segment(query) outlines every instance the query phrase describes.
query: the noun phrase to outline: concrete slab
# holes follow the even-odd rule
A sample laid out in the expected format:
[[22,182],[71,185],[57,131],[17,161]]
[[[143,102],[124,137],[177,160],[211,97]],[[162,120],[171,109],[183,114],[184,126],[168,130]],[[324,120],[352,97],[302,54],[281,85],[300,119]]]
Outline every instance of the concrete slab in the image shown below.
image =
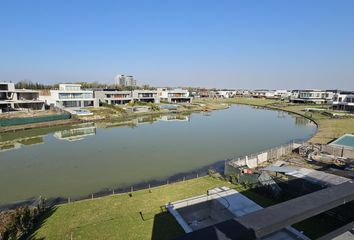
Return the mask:
[[341,184],[350,181],[350,179],[332,174],[312,169],[303,168],[289,167],[268,166],[262,170],[283,173],[286,175],[304,179],[313,183],[318,184],[324,186],[333,186]]
[[[196,230],[201,229],[201,226],[206,227],[214,225],[219,222],[229,220],[235,217],[241,217],[263,209],[263,208],[237,191],[226,187],[222,187],[220,188],[216,188],[209,190],[207,194],[168,204],[167,208],[180,224],[186,233]],[[291,226],[271,234],[261,239],[273,240],[290,239],[309,239]],[[210,211],[209,206],[214,210],[211,217],[207,214],[201,212],[201,208],[206,212]],[[224,206],[221,208],[212,207],[212,201],[217,201],[219,205]],[[193,204],[195,204],[195,208],[193,210]],[[232,214],[225,213],[225,211],[226,211]],[[209,205],[205,204],[209,201]],[[195,221],[191,220],[195,217]]]

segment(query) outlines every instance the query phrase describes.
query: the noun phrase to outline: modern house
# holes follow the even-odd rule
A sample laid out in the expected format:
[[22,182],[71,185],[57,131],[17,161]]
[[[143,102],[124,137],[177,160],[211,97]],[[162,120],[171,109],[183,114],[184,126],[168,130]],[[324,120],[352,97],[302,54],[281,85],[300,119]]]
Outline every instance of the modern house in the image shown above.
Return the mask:
[[133,93],[133,97],[134,101],[148,102],[153,103],[159,103],[160,101],[160,97],[159,99],[158,92],[155,90],[134,90]]
[[166,88],[158,88],[157,90],[160,101],[163,101],[171,103],[191,103],[192,101],[192,97],[189,96],[189,91],[184,89],[174,89],[170,90]]
[[133,96],[132,91],[126,91],[108,90],[105,90],[101,91],[95,91],[94,94],[95,98],[99,100],[100,103],[105,103],[115,105],[120,105],[128,103],[132,101],[133,99],[132,94]]
[[333,99],[331,103],[334,110],[338,110],[354,112],[354,91],[337,91],[339,92],[335,93]]
[[22,110],[29,110],[27,109],[36,110],[44,110],[44,101],[39,99],[39,91],[24,89],[15,89],[15,84],[13,83],[0,82],[0,113],[5,111]]
[[95,107],[98,105],[93,95],[93,91],[89,90],[82,90],[80,84],[59,84],[59,89],[55,90],[50,90],[48,95],[44,95],[43,92],[39,99],[44,100],[47,105],[66,108],[72,108],[91,107]]
[[265,98],[270,99],[286,99],[290,97],[291,93],[290,91],[286,90],[271,90],[265,93]]
[[321,104],[329,103],[331,102],[334,95],[334,92],[329,90],[325,91],[326,90],[311,89],[308,89],[304,90],[293,90],[291,94],[290,101],[290,102],[295,103],[302,103]]

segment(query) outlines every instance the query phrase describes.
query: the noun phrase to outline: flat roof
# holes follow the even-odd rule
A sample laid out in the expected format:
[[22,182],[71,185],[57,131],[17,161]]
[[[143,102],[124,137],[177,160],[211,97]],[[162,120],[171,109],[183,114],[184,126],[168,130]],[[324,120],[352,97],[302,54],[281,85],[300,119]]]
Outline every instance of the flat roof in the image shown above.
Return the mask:
[[181,240],[187,240],[202,239],[201,237],[210,235],[207,239],[216,239],[220,240],[233,239],[253,239],[265,237],[274,232],[313,216],[354,200],[354,181],[350,181],[321,190],[284,202],[253,212],[249,214],[208,227],[185,235],[179,238]]
[[[231,220],[232,216],[237,217],[247,216],[247,215],[263,209],[263,208],[245,196],[233,189],[226,187],[210,189],[207,194],[175,202],[167,206],[169,211],[176,219],[185,231],[187,233],[192,233],[193,231],[197,231],[206,227],[210,227],[213,221],[220,222],[220,220],[229,221]],[[308,239],[306,236],[289,226],[272,233],[266,237],[267,240],[290,239]],[[224,207],[223,209],[213,210],[220,213],[220,216],[210,216],[209,219],[198,219],[196,215],[201,214],[201,208],[208,210],[208,205],[200,205],[211,201],[216,201]],[[188,224],[184,218],[186,213],[180,213],[184,211],[196,219]],[[226,215],[222,214],[225,209],[230,214]],[[238,234],[243,231],[242,228],[237,230]],[[193,209],[193,205],[196,205],[195,209]],[[247,239],[246,236],[242,239]],[[228,215],[229,217],[225,219]]]

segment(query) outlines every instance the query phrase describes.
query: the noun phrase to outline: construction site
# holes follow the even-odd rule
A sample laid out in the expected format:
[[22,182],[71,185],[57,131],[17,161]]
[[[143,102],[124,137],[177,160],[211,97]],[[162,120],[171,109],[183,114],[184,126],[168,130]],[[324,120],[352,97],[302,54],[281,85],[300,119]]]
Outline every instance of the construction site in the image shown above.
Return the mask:
[[166,206],[187,234],[179,239],[200,239],[207,236],[211,239],[338,239],[354,239],[354,188],[353,184],[354,174],[354,135],[347,134],[328,144],[291,143],[255,154],[235,158],[225,162],[225,168],[224,177],[232,183],[243,185],[247,189],[262,195],[271,202],[271,206],[263,208],[234,189],[223,188],[211,189],[204,195],[171,203]]

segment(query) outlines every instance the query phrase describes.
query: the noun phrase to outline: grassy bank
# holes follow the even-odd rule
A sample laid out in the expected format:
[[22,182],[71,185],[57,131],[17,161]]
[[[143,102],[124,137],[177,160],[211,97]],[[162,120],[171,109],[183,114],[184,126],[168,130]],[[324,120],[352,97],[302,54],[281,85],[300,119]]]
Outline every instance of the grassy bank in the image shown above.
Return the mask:
[[[261,206],[266,207],[276,204],[280,202],[257,192],[246,188],[240,185],[235,185],[228,182],[207,176],[182,182],[175,183],[154,188],[147,190],[134,191],[131,198],[128,193],[108,196],[90,200],[86,200],[60,205],[53,208],[46,215],[42,217],[34,232],[27,239],[46,239],[50,240],[54,239],[118,239],[131,240],[150,239],[154,240],[165,239],[170,239],[184,234],[183,230],[176,221],[173,216],[168,213],[164,207],[166,203],[205,194],[208,189],[222,186],[226,186],[235,189]],[[294,227],[303,232],[310,238],[317,238],[341,226],[336,219],[324,214],[320,214],[294,225]],[[320,229],[316,228],[319,224],[323,227]]]
[[[97,108],[87,108],[94,114],[91,116],[75,116],[71,119],[46,122],[35,123],[22,125],[17,125],[4,127],[0,127],[0,132],[4,133],[7,132],[12,132],[25,130],[30,129],[41,128],[51,126],[64,125],[68,125],[83,122],[89,122],[106,120],[111,121],[115,121],[117,125],[121,122],[121,126],[127,120],[142,116],[157,115],[173,113],[187,113],[198,112],[208,110],[208,111],[225,109],[229,106],[224,103],[219,103],[212,102],[208,103],[202,104],[197,103],[185,104],[177,104],[177,109],[172,111],[165,109],[160,109],[158,104],[149,105],[154,107],[154,109],[151,109],[147,112],[129,112],[125,111],[122,107],[112,105],[108,106],[104,106]],[[141,106],[149,106],[147,103]],[[38,114],[44,114],[43,113],[35,113]]]
[[[98,119],[103,120],[116,120],[118,121],[122,119],[132,118],[140,116],[152,115],[161,114],[167,114],[172,112],[175,113],[183,113],[198,112],[206,110],[219,110],[227,108],[228,104],[224,103],[212,102],[208,102],[204,103],[194,103],[176,104],[177,108],[172,111],[165,109],[160,109],[158,104],[152,104],[156,109],[151,109],[147,112],[128,112],[124,110],[121,106],[102,106],[98,108],[88,108],[95,115],[87,117],[80,118],[87,121],[90,120],[94,120]],[[145,104],[141,105],[149,107],[151,105]]]
[[150,239],[170,239],[184,233],[184,231],[170,214],[164,210],[164,206],[169,202],[183,199],[203,194],[209,189],[222,186],[226,186],[234,188],[246,196],[264,207],[269,206],[276,203],[272,200],[264,197],[254,192],[249,191],[241,186],[232,184],[228,182],[209,177],[208,176],[154,188],[150,190],[141,190],[133,193],[132,198],[127,194],[114,195],[95,199],[76,202],[57,206],[48,213],[42,220],[39,225],[37,230],[31,235],[30,239],[70,239],[71,236],[75,239]]
[[346,133],[354,133],[354,118],[349,117],[337,118],[332,118],[319,112],[313,113],[305,112],[304,109],[307,108],[320,108],[324,106],[315,105],[291,104],[283,103],[279,101],[275,100],[260,99],[250,98],[232,98],[228,99],[202,99],[196,100],[200,103],[219,103],[238,104],[242,104],[246,105],[266,107],[279,110],[283,110],[299,114],[305,116],[310,119],[317,123],[318,127],[317,133],[308,141],[314,143],[328,143],[334,139],[339,137]]
[[[183,231],[171,215],[163,211],[162,206],[171,201],[174,201],[206,193],[208,189],[220,186],[231,186],[231,184],[226,182],[208,177],[204,177],[163,186],[152,189],[151,193],[147,190],[143,190],[134,192],[131,198],[128,194],[114,195],[91,200],[87,200],[58,206],[50,212],[42,222],[37,231],[32,235],[32,239],[70,239],[71,235],[75,239],[167,239],[184,233]],[[139,213],[142,212],[144,221]]]

